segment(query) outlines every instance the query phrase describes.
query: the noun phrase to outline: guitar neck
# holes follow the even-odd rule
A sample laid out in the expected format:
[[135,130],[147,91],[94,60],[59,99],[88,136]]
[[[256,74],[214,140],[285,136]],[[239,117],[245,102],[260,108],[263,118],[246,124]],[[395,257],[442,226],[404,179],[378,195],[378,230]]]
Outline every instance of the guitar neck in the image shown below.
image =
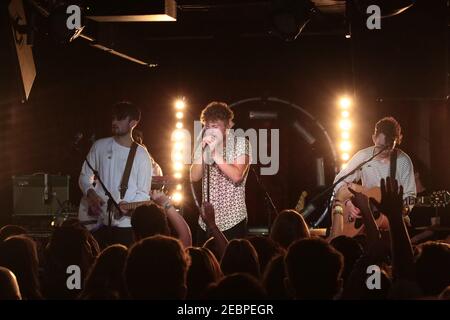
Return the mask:
[[152,204],[154,202],[151,200],[147,200],[149,201],[134,202],[121,205],[122,208],[126,210],[133,210],[141,206],[148,205]]

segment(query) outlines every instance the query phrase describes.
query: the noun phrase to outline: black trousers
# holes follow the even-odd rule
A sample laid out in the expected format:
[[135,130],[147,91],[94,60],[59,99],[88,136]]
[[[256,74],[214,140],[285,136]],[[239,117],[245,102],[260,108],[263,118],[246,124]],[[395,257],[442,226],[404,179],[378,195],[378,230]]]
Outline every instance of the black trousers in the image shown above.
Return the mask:
[[114,244],[120,244],[124,245],[128,247],[133,243],[133,236],[132,227],[124,228],[104,226],[92,233],[94,237],[99,244],[99,245],[102,250],[107,247]]
[[[238,239],[245,238],[247,235],[247,219],[245,219],[233,227],[227,230],[223,231],[223,233],[228,240]],[[198,227],[197,233],[197,237],[196,242],[198,246],[202,246],[212,235],[208,232],[204,231],[202,228]]]

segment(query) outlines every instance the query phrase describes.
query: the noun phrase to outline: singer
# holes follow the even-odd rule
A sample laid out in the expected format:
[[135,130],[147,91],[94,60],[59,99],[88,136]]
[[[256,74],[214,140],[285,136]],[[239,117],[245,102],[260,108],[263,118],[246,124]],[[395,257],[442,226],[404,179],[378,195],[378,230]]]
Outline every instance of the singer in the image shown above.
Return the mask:
[[[334,188],[335,193],[341,188],[350,183],[361,181],[363,187],[366,188],[380,187],[380,180],[389,176],[394,173],[395,177],[404,190],[404,199],[416,198],[416,187],[413,166],[410,158],[405,152],[395,147],[401,144],[402,138],[401,127],[395,118],[391,117],[384,117],[376,123],[374,133],[372,137],[374,145],[359,151],[351,158],[347,165],[335,178],[335,182],[350,172],[364,161],[367,160],[377,153],[382,152],[373,159],[345,179]],[[348,211],[353,218],[360,218],[360,210],[356,208],[350,198],[343,203],[334,203],[338,210],[333,210],[334,213],[342,213],[344,209]]]
[[[190,170],[191,181],[202,181],[202,191],[203,202],[208,201],[213,205],[215,212],[216,225],[229,240],[236,238],[245,238],[247,231],[247,212],[245,200],[245,186],[251,160],[250,144],[247,139],[235,135],[230,131],[234,114],[227,104],[220,102],[211,102],[201,113],[201,121],[205,128],[201,147],[204,152],[196,152],[202,159],[195,159]],[[197,235],[197,241],[199,245],[208,239],[209,231],[201,217],[199,217],[200,228]]]

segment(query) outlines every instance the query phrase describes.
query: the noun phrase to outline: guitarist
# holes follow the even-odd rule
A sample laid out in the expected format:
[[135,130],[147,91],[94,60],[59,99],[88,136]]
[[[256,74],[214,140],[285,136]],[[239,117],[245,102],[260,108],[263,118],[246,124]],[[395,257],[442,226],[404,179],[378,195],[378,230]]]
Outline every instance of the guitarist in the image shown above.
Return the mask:
[[[359,151],[351,158],[346,167],[336,176],[335,181],[346,175],[360,164],[371,157],[384,148],[385,150],[372,160],[336,186],[334,190],[335,194],[339,192],[343,187],[348,187],[350,183],[361,181],[363,187],[367,189],[380,186],[381,179],[393,174],[404,190],[404,199],[416,198],[416,187],[413,166],[410,157],[403,151],[394,147],[401,144],[402,138],[401,127],[394,117],[384,117],[376,123],[374,133],[372,137],[374,145]],[[351,198],[345,199],[336,199],[333,208],[333,225],[335,222],[336,214],[340,215],[345,211],[349,213],[352,219],[360,218],[360,211],[352,202]]]
[[[132,137],[133,130],[140,121],[140,110],[130,102],[119,102],[112,107],[112,137],[97,140],[90,149],[87,158],[93,168],[98,171],[99,176],[117,203],[137,202],[149,200],[152,172],[151,159],[146,149],[135,142]],[[130,217],[124,215],[126,213],[123,209],[117,216],[109,213],[117,210],[109,203],[101,184],[94,181],[94,174],[85,161],[79,177],[79,185],[83,193],[83,197],[80,204],[79,219],[94,235],[101,245],[105,246],[114,243],[129,245],[133,240]]]

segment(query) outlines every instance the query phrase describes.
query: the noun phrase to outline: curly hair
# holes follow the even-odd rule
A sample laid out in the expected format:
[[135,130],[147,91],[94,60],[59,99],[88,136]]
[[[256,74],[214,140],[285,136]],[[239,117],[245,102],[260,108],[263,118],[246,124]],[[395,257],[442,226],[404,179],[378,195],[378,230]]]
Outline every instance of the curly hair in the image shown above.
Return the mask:
[[200,119],[203,124],[205,124],[207,120],[208,121],[214,121],[221,120],[227,123],[232,120],[233,120],[234,116],[234,113],[226,103],[222,102],[212,101],[214,102],[209,103],[202,111]]
[[384,117],[376,123],[375,127],[375,131],[374,135],[376,136],[381,133],[383,133],[386,137],[388,139],[396,140],[398,146],[399,145],[400,145],[403,137],[401,127],[397,120],[393,117]]

